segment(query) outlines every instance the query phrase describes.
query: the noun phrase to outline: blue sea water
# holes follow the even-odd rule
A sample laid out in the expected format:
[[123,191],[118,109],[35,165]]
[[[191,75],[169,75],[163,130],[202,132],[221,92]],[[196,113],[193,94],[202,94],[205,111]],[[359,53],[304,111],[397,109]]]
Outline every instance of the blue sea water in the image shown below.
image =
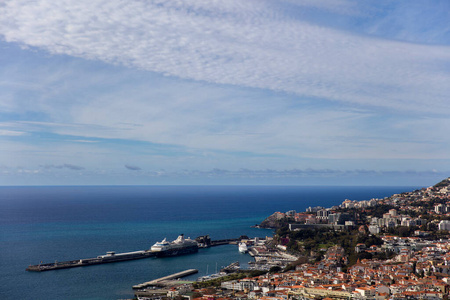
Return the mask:
[[0,187],[0,299],[124,299],[133,297],[133,285],[191,268],[199,269],[199,273],[188,278],[195,279],[238,260],[244,266],[253,259],[248,255],[239,254],[236,245],[229,245],[200,250],[197,254],[160,259],[156,258],[36,273],[24,271],[28,265],[50,262],[95,257],[109,251],[124,252],[147,249],[156,242],[166,237],[170,240],[174,239],[181,233],[193,238],[207,234],[213,239],[236,238],[242,235],[263,237],[272,235],[272,230],[251,228],[275,211],[304,210],[311,205],[329,207],[339,204],[345,199],[364,200],[389,196],[395,193],[411,191],[419,187],[367,187],[239,186],[71,186],[67,187]]

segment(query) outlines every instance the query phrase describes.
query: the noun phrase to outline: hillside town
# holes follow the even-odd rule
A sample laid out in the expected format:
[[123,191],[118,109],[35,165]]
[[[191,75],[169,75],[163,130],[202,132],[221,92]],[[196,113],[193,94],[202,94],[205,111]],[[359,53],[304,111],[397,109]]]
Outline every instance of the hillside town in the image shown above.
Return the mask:
[[162,294],[142,296],[139,299],[264,299],[268,300],[307,299],[372,299],[376,300],[393,299],[424,299],[429,300],[448,299],[450,288],[450,242],[449,238],[450,222],[450,177],[433,186],[400,194],[396,194],[386,198],[360,201],[345,200],[340,205],[329,208],[321,207],[308,207],[305,212],[288,211],[275,213],[259,225],[263,227],[276,227],[276,234],[262,243],[249,248],[255,257],[261,257],[261,253],[267,254],[264,260],[264,268],[259,268],[259,274],[241,271],[234,279],[228,275],[219,280],[183,284],[173,286]]

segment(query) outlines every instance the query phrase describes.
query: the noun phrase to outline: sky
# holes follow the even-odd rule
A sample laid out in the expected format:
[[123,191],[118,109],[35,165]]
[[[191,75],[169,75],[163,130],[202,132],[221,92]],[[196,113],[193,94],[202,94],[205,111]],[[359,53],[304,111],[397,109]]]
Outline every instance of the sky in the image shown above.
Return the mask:
[[450,0],[366,0],[244,0],[237,1],[171,0],[1,0],[0,5],[0,185],[157,185],[161,184],[328,185],[391,185],[430,186],[450,175]]

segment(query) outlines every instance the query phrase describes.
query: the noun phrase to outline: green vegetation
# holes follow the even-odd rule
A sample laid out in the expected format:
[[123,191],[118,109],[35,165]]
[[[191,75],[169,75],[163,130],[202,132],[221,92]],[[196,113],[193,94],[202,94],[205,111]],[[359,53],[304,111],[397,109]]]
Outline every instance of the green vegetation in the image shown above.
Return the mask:
[[264,228],[281,228],[287,226],[288,226],[289,223],[294,223],[295,221],[294,219],[290,217],[286,217],[279,219],[277,218],[276,214],[272,214],[272,215],[266,218],[259,226],[263,227]]
[[[289,251],[309,257],[311,261],[320,261],[323,257],[324,252],[320,251],[322,249],[327,249],[333,246],[337,245],[342,247],[348,257],[348,267],[356,263],[360,259],[370,259],[374,258],[385,259],[392,257],[393,253],[386,253],[382,252],[373,254],[368,252],[355,253],[355,248],[357,244],[363,244],[368,248],[373,245],[379,246],[384,243],[378,236],[366,233],[362,233],[357,230],[347,231],[335,231],[331,229],[320,228],[315,230],[311,229],[301,230],[292,232],[283,227],[278,230],[275,236],[278,240],[287,239],[289,240],[287,247]],[[407,227],[403,228],[394,229],[397,233],[406,234],[413,230]],[[284,271],[295,269],[295,265],[287,266]],[[303,264],[305,259],[303,259]]]
[[435,185],[433,186],[436,188],[442,188],[450,185],[450,178],[447,178],[443,180]]
[[369,234],[359,234],[357,239],[357,243],[361,243],[365,244],[366,247],[369,247],[373,245],[379,246],[383,244],[383,240],[377,236]]
[[215,287],[220,287],[221,283],[226,281],[237,280],[249,277],[249,278],[254,277],[256,277],[262,275],[266,273],[265,271],[258,271],[253,271],[233,273],[229,275],[222,277],[206,281],[193,283],[193,287],[196,289],[200,288]]
[[[388,213],[390,209],[392,209],[397,208],[394,206],[385,204],[381,204],[373,207],[368,207],[363,210],[352,209],[348,211],[352,211],[359,214],[360,219],[364,219],[368,216],[376,217],[378,218],[382,218],[384,213]],[[346,211],[347,211],[347,210],[343,210]]]
[[387,231],[388,234],[402,237],[406,237],[413,236],[415,231],[419,229],[419,227],[415,226],[408,227],[406,226],[399,226],[392,228],[388,228]]
[[349,232],[345,231],[337,231],[327,228],[309,229],[294,231],[290,231],[286,226],[276,231],[276,238],[280,239],[285,237],[290,239],[287,245],[289,251],[306,255],[309,255],[310,251],[318,251],[322,248],[328,248],[334,245],[340,245],[345,248],[350,248],[356,246],[356,240],[355,238],[358,234],[357,230]]
[[[283,238],[288,238],[289,240],[287,248],[291,253],[300,254],[315,261],[320,261],[323,257],[323,252],[320,252],[320,249],[327,249],[335,245],[343,247],[347,256],[349,256],[355,253],[355,247],[358,242],[359,233],[357,230],[349,231],[336,231],[332,229],[326,228],[310,229],[294,231],[289,231],[288,228],[283,227],[276,231],[275,238],[279,240]],[[372,245],[380,242],[374,239],[370,241],[368,238],[368,243],[373,242]],[[357,256],[356,254],[354,263],[356,264]]]
[[282,269],[280,266],[279,266],[274,266],[270,268],[269,273],[278,273],[283,270]]

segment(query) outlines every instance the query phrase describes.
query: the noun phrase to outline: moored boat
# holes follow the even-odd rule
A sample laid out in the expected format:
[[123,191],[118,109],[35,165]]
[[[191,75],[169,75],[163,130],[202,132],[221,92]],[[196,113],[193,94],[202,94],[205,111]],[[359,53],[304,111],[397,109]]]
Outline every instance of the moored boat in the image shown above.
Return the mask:
[[155,243],[151,248],[151,251],[156,254],[157,257],[173,256],[187,254],[194,253],[198,251],[198,244],[195,240],[191,240],[190,238],[185,239],[183,233],[175,240],[169,243],[165,238],[163,241]]
[[239,246],[239,252],[243,253],[247,253],[248,252],[248,248],[246,243],[242,242],[240,242],[238,248]]

